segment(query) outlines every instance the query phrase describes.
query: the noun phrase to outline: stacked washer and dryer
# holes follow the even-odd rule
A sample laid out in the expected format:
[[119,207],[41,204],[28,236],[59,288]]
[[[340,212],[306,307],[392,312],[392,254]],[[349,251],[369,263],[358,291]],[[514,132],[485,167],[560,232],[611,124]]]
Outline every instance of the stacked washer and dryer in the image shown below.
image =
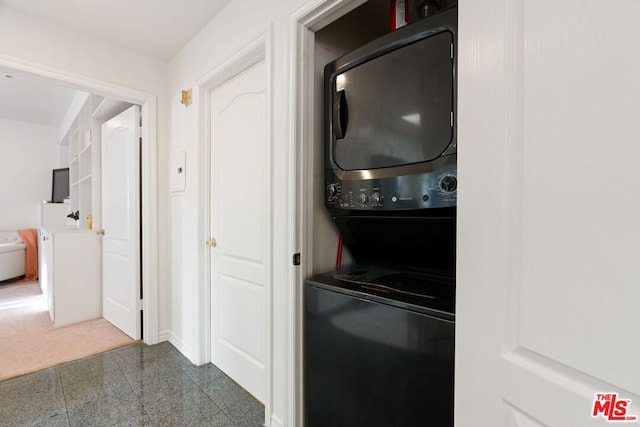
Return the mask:
[[453,7],[387,34],[325,66],[325,204],[355,262],[350,266],[310,277],[304,284],[304,359],[305,423],[307,427],[368,426],[453,426],[456,217],[457,185],[456,76],[457,8]]

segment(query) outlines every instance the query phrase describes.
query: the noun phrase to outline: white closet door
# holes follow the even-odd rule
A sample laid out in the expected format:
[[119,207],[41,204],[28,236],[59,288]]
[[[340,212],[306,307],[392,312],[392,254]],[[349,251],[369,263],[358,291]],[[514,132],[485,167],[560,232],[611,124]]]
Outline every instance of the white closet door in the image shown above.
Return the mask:
[[260,400],[264,401],[266,394],[265,348],[266,344],[266,289],[269,285],[268,265],[270,242],[270,199],[268,195],[270,182],[269,139],[267,128],[267,72],[264,59],[213,90],[211,94],[211,146],[212,160],[211,229],[218,245],[211,250],[212,284],[212,362]]

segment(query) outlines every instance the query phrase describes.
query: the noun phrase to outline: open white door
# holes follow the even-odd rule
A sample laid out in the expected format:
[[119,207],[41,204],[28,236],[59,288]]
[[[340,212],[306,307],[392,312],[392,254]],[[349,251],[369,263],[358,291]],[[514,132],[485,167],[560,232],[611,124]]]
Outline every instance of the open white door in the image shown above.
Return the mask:
[[264,59],[214,89],[211,94],[211,229],[216,241],[209,241],[214,246],[211,251],[212,341],[212,362],[257,398],[264,401],[266,396],[265,348],[266,342],[266,290],[269,286],[270,210],[270,166],[267,115],[267,71]]
[[133,106],[102,125],[102,219],[104,232],[103,241],[103,317],[134,339],[141,339],[140,292],[140,180],[139,175],[140,153],[140,112],[138,106]]

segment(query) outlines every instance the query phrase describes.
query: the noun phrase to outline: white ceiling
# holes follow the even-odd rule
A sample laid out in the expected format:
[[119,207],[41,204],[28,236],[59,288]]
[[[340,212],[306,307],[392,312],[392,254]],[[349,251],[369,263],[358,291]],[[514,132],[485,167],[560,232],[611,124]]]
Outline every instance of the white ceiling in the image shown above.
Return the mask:
[[71,102],[78,91],[64,86],[54,84],[49,81],[13,71],[0,68],[0,118],[56,127],[61,124]]
[[[228,4],[230,0],[48,0],[0,0],[0,5],[16,9],[135,50],[162,60],[170,59],[221,10]],[[71,102],[77,91],[48,81],[14,71],[0,68],[0,118],[59,127]],[[5,78],[9,74],[14,78]]]
[[174,56],[178,51],[218,13],[228,4],[230,0],[57,0],[0,0],[3,5],[19,10],[130,48],[160,59],[167,60]]

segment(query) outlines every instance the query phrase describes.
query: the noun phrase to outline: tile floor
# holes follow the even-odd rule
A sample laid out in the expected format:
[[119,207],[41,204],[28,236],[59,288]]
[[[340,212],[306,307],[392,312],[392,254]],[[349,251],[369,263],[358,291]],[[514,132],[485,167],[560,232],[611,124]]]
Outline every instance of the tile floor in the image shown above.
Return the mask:
[[0,426],[225,426],[262,426],[264,422],[264,407],[216,367],[210,364],[198,367],[194,366],[168,342],[152,346],[137,343],[126,347],[40,371],[0,383]]

